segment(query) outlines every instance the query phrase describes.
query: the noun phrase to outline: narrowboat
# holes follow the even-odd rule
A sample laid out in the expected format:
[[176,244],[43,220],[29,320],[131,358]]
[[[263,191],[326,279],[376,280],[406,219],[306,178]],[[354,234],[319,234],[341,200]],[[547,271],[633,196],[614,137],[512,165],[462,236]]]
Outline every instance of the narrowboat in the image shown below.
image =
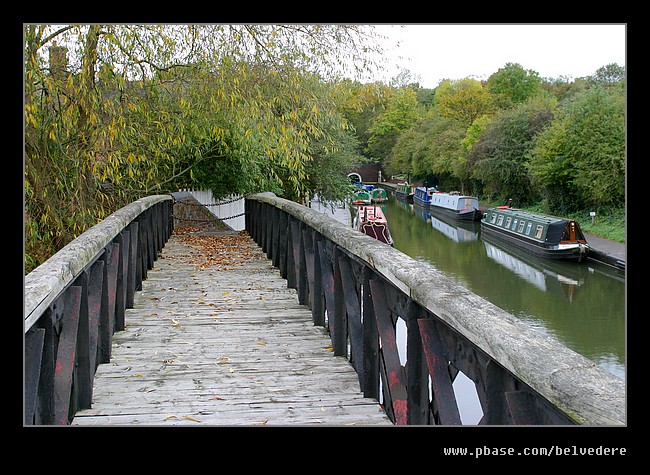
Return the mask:
[[485,212],[481,221],[481,232],[488,236],[529,251],[542,258],[575,260],[579,262],[589,254],[589,246],[579,225],[576,221],[504,206],[489,209]]
[[476,197],[460,195],[457,191],[448,193],[436,192],[430,196],[429,210],[432,213],[460,220],[478,221],[482,218],[482,214],[479,208],[478,200]]
[[379,203],[387,201],[387,196],[386,191],[382,188],[376,187],[373,185],[366,185],[359,183],[353,184],[353,204],[356,205],[364,204]]
[[428,208],[431,200],[431,195],[436,192],[436,187],[431,187],[417,186],[415,190],[413,197],[413,204],[415,204]]
[[364,205],[360,206],[356,206],[357,212],[352,226],[359,231],[391,246],[393,245],[393,240],[389,230],[387,221],[380,206],[368,205]]
[[398,183],[396,189],[395,194],[397,198],[408,203],[413,203],[413,198],[415,191],[416,186],[408,184],[408,181],[403,183]]
[[352,204],[356,206],[357,205],[371,204],[371,198],[370,193],[365,190],[361,189],[355,189],[353,192]]
[[386,190],[382,188],[373,186],[371,190],[370,189],[371,197],[371,202],[376,203],[381,203],[387,201],[388,197],[387,196]]

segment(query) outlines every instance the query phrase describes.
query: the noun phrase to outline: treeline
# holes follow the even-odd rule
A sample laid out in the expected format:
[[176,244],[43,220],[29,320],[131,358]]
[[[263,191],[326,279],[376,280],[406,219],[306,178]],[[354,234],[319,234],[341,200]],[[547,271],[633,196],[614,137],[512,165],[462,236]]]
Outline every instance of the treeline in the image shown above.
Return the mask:
[[343,200],[349,192],[348,171],[369,160],[381,162],[388,172],[497,199],[509,197],[520,203],[544,199],[557,208],[583,205],[620,206],[624,198],[624,69],[612,64],[590,77],[574,81],[542,80],[534,72],[509,64],[484,82],[467,79],[443,81],[435,90],[423,89],[404,76],[389,84],[365,84],[340,78],[344,74],[373,67],[371,52],[379,50],[373,29],[362,25],[101,25],[24,25],[25,211],[25,269],[27,273],[59,249],[118,208],[142,196],[190,187],[211,189],[216,197],[268,190],[301,203],[317,192],[326,201]]
[[504,202],[509,199],[522,206],[541,202],[551,212],[564,213],[586,208],[603,209],[625,206],[625,68],[615,64],[604,65],[588,77],[575,79],[541,79],[536,71],[524,69],[520,64],[508,63],[484,81],[468,78],[442,81],[434,90],[420,88],[417,83],[410,83],[408,72],[401,79],[401,85],[392,87],[379,113],[352,117],[368,155],[383,163],[387,173],[438,186],[445,190],[457,190],[482,197],[492,202]]

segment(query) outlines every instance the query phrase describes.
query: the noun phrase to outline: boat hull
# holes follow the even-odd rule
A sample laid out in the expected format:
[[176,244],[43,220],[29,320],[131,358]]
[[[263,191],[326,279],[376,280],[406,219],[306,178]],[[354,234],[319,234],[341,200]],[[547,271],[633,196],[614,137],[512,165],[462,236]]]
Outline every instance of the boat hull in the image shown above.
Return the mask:
[[396,191],[395,194],[396,198],[407,203],[413,203],[413,194],[411,193],[405,193],[400,191]]
[[513,235],[502,229],[481,221],[481,232],[489,237],[495,238],[524,250],[528,251],[539,257],[547,259],[553,259],[570,260],[580,262],[587,257],[589,249],[587,245],[580,243],[563,244],[548,246],[523,237]]
[[479,209],[464,210],[458,211],[440,207],[432,204],[429,207],[430,212],[440,216],[452,218],[456,220],[471,221],[478,221],[482,218],[482,214]]

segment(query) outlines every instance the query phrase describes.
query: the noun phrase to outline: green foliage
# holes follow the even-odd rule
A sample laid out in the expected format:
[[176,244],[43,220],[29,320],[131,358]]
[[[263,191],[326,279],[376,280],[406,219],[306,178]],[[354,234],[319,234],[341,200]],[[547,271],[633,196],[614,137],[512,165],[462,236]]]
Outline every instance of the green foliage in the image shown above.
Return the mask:
[[[542,81],[535,71],[523,69],[519,64],[507,63],[483,84],[473,79],[445,80],[437,88],[428,115],[390,139],[395,143],[385,163],[388,172],[393,175],[408,173],[415,180],[443,183],[445,187],[466,185],[485,200],[503,203],[510,197],[519,206],[543,201],[549,212],[564,213],[583,208],[620,209],[625,201],[625,97],[624,90],[625,68],[614,64],[599,68],[592,76],[571,81],[565,78]],[[442,124],[442,117],[452,122]]]
[[519,104],[536,95],[541,92],[541,79],[536,71],[530,70],[525,70],[519,63],[507,63],[505,67],[501,68],[490,76],[487,81],[487,88],[492,95],[496,96],[500,96],[513,104]]
[[463,172],[466,159],[466,151],[460,142],[466,131],[455,120],[444,117],[433,111],[431,111],[424,116],[412,127],[400,135],[393,148],[387,166],[388,174],[407,173],[412,176],[426,177],[430,184],[440,183],[441,181],[452,182],[461,185],[462,179],[467,178],[467,174]]
[[374,120],[369,130],[368,148],[371,156],[384,160],[388,158],[398,136],[403,132],[415,124],[422,112],[421,107],[418,102],[416,93],[411,87],[403,87],[396,90],[388,97],[385,109]]
[[566,211],[587,206],[605,207],[621,205],[625,198],[625,102],[622,88],[596,85],[574,96],[558,110],[551,126],[539,135],[530,154],[529,171],[539,187],[544,189],[546,197],[552,207]]
[[481,179],[485,184],[487,193],[493,194],[502,199],[512,198],[515,202],[521,204],[529,202],[534,195],[526,163],[528,152],[533,145],[533,138],[550,123],[552,112],[550,104],[546,101],[530,101],[516,107],[499,112],[492,119],[486,130],[474,144],[470,156],[470,162],[475,177]]

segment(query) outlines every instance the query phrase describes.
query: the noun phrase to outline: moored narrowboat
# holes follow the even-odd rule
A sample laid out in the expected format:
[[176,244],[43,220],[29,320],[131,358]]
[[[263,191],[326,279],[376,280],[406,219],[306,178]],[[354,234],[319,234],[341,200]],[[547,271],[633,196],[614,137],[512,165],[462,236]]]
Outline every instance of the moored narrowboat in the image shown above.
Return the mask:
[[364,184],[360,182],[357,182],[352,185],[354,195],[353,198],[353,204],[357,205],[361,204],[380,203],[387,201],[387,195],[385,190],[370,184]]
[[394,242],[389,230],[387,221],[380,206],[369,205],[357,206],[357,212],[352,226],[359,231],[373,238],[392,246]]
[[481,223],[481,231],[487,235],[501,240],[513,245],[527,250],[540,257],[551,259],[563,259],[580,261],[588,256],[589,246],[577,221],[509,207],[489,208],[484,214]]
[[476,197],[460,195],[457,191],[448,193],[436,192],[430,196],[429,208],[430,212],[460,220],[464,220],[477,221],[481,219],[482,214],[479,208],[478,200]]
[[408,203],[413,203],[413,198],[415,191],[416,186],[408,184],[408,181],[403,183],[398,183],[395,192],[397,198]]
[[431,197],[436,191],[436,187],[431,187],[417,186],[415,190],[413,197],[413,203],[424,207],[428,208],[431,201]]

